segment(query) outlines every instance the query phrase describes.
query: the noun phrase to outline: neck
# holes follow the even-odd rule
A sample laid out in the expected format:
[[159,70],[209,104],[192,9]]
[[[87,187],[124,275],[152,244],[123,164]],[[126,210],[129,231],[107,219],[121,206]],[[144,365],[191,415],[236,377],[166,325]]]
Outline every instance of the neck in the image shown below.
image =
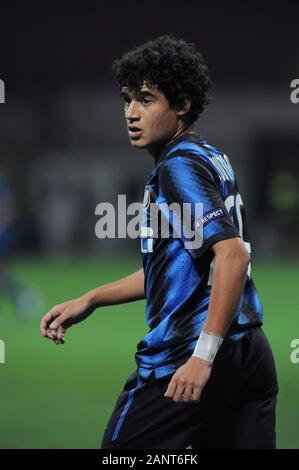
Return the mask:
[[188,126],[180,121],[176,132],[173,136],[166,140],[162,142],[157,143],[147,148],[148,153],[154,157],[156,160],[159,155],[164,149],[166,147],[172,144],[183,135],[189,133],[193,131],[193,126],[191,125]]
[[193,129],[193,126],[189,125],[188,127],[187,125],[180,122],[178,128],[177,132],[174,135],[169,141],[166,145],[170,145],[183,135],[186,134],[190,133]]

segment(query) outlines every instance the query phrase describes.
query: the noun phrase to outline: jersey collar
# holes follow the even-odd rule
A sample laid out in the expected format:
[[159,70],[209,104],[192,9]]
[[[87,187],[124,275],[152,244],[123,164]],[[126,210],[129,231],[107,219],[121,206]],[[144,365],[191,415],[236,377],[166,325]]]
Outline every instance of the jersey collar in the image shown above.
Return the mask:
[[156,166],[162,162],[162,161],[165,157],[171,150],[173,148],[179,143],[186,141],[198,142],[199,140],[203,140],[194,132],[189,132],[184,134],[171,143],[166,145],[155,160],[155,166]]

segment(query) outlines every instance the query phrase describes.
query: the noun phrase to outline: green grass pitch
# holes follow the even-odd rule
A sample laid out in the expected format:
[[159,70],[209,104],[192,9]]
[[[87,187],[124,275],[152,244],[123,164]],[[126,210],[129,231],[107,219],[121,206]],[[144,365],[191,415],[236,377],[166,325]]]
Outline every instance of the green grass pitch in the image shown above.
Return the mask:
[[[136,345],[147,331],[144,315],[144,301],[97,310],[88,320],[71,328],[67,334],[65,346],[57,346],[41,337],[38,328],[39,320],[28,323],[20,321],[10,304],[4,299],[0,299],[0,339],[5,341],[6,363],[0,365],[0,448],[99,448],[105,426],[126,378],[135,369],[134,354]],[[280,389],[277,413],[277,447],[282,448],[299,448],[298,424],[299,420],[298,398],[299,394],[299,364],[292,364],[290,360],[290,341],[299,337],[299,318],[296,297],[298,286],[298,267],[294,264],[263,264],[255,263],[253,276],[264,305],[265,329],[273,348],[278,372]],[[130,273],[140,267],[140,260],[135,260],[109,263],[105,261],[53,261],[37,259],[21,259],[14,262],[10,268],[19,278],[42,291],[45,299],[45,311],[55,304],[80,295],[92,288]]]

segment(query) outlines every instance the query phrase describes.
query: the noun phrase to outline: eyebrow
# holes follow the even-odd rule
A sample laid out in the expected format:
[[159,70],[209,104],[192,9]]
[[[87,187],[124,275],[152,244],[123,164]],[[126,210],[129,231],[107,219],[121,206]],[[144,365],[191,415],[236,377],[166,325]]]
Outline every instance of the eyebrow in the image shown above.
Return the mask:
[[[138,97],[147,97],[145,96],[154,97],[156,96],[148,90],[143,90],[145,91],[139,91],[137,94]],[[130,97],[130,92],[128,90],[125,90],[121,91],[121,96],[125,98],[126,97]]]
[[143,90],[145,91],[140,91],[138,94],[142,96],[148,96],[155,97],[155,95],[151,92],[148,90]]

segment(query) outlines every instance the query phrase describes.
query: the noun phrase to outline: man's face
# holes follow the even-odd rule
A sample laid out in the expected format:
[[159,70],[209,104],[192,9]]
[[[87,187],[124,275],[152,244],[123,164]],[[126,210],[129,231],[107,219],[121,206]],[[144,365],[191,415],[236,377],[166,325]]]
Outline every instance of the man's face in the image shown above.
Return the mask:
[[170,108],[168,101],[163,93],[155,86],[151,86],[144,82],[142,87],[138,92],[132,91],[125,87],[122,88],[121,93],[125,102],[125,114],[130,140],[133,147],[140,148],[153,148],[162,146],[174,136],[178,129],[178,111]]

